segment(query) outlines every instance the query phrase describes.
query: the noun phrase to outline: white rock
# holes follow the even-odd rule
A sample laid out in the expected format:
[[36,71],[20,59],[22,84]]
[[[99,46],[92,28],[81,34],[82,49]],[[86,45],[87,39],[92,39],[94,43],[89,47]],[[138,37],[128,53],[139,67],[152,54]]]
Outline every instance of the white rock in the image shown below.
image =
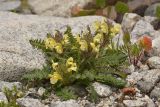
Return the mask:
[[28,0],[29,5],[30,5],[33,12],[37,14],[50,16],[54,16],[69,17],[71,16],[71,8],[76,5],[82,7],[86,5],[88,3],[92,1],[90,0],[44,0],[46,1],[42,0]]
[[159,5],[160,7],[160,3],[156,3],[152,5],[151,5],[147,8],[145,12],[145,16],[155,16],[156,18],[156,9]]
[[130,0],[128,3],[129,9],[132,11],[138,9],[140,7],[148,5],[151,3],[153,3],[153,0]]
[[102,97],[106,97],[112,94],[112,92],[111,87],[110,87],[107,85],[102,84],[97,82],[96,82],[92,84],[94,85],[93,86],[98,95]]
[[46,106],[42,104],[38,99],[28,98],[20,98],[16,100],[18,104],[19,105],[21,106],[19,107],[44,107]]
[[128,82],[128,84],[136,84],[140,79],[141,81],[142,77],[147,73],[145,71],[143,72],[138,73],[140,72],[134,72],[130,75],[128,75],[126,79]]
[[155,88],[151,91],[150,96],[152,98],[156,98],[156,99],[160,98],[160,87],[153,87]]
[[144,20],[151,24],[151,25],[156,26],[158,24],[159,20],[157,17],[148,16],[144,16]]
[[122,27],[126,29],[130,32],[133,28],[137,21],[139,21],[141,18],[142,17],[134,13],[126,13],[123,17],[122,24],[121,22]]
[[50,107],[80,107],[80,105],[74,100],[69,100],[67,101],[62,101],[64,102],[58,101],[54,102],[54,100],[51,104]]
[[154,56],[150,58],[147,60],[147,62],[150,68],[156,69],[160,69],[160,57],[156,56]]
[[146,34],[147,35],[153,38],[155,38],[153,34],[152,36],[153,32],[155,32],[155,31],[152,25],[149,23],[143,20],[139,20],[135,25],[131,33],[132,37],[132,41],[135,42],[136,41],[141,37]]
[[147,106],[147,102],[144,102],[140,100],[123,100],[124,105],[127,107],[143,107]]
[[41,96],[45,94],[44,93],[46,92],[46,89],[42,87],[41,86],[38,90],[38,94]]
[[155,85],[158,81],[160,78],[160,69],[155,69],[146,71],[143,72],[147,72],[146,73],[140,81],[138,81],[137,85],[140,90],[145,93],[146,93],[150,92]]
[[8,82],[0,81],[0,91],[3,91],[5,87],[6,88],[7,88],[11,90],[12,88],[13,90],[14,85],[17,89],[21,89],[22,88],[22,84],[19,82]]
[[160,56],[160,47],[159,49],[160,45],[160,41],[159,43],[160,39],[160,37],[157,37],[159,38],[155,38],[152,42],[153,52],[154,55]]
[[0,11],[8,11],[16,9],[20,6],[21,3],[20,0],[9,0],[11,1],[7,0],[3,0],[5,1],[0,1]]
[[8,103],[8,101],[6,95],[2,92],[0,92],[0,102],[2,102],[2,101],[6,103]]
[[30,39],[43,39],[45,38],[47,33],[51,33],[53,34],[56,29],[60,30],[61,31],[65,31],[67,25],[71,26],[73,34],[78,33],[79,33],[86,28],[87,25],[91,25],[95,21],[104,19],[104,17],[96,16],[90,16],[74,18],[70,18],[50,17],[45,17],[34,15],[19,15],[14,13],[8,12],[0,12],[0,64],[0,80],[15,80],[20,79],[21,76],[27,72],[29,72],[36,68],[41,69],[45,63],[44,55],[38,50],[37,49],[33,49],[29,42]]

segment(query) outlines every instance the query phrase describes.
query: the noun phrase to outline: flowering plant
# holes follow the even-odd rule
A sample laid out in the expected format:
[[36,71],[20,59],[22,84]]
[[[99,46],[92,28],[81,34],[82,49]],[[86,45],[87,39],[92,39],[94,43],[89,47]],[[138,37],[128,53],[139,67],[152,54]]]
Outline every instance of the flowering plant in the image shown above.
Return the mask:
[[124,33],[123,40],[124,44],[121,48],[122,51],[127,54],[129,61],[129,63],[134,65],[135,67],[139,67],[138,63],[141,61],[145,54],[145,53],[149,53],[149,52],[152,48],[152,41],[150,37],[146,35],[143,36],[139,38],[137,42],[133,43],[131,42],[131,38],[130,34],[126,31],[124,31]]
[[[90,27],[87,27],[87,30],[81,33],[82,34],[73,35],[70,27],[67,27],[67,30],[63,33],[56,31],[54,35],[48,34],[46,39],[44,41],[40,40],[30,40],[30,43],[35,47],[42,50],[44,53],[46,57],[47,66],[44,69],[33,72],[30,74],[25,75],[25,78],[29,78],[31,80],[50,80],[50,83],[55,87],[64,87],[69,86],[75,84],[86,86],[89,86],[93,81],[97,81],[106,84],[116,87],[120,88],[124,87],[126,83],[124,80],[126,74],[122,72],[123,68],[126,64],[127,55],[113,45],[113,39],[119,32],[121,28],[120,24],[111,25],[104,20],[100,22],[97,21],[92,25],[95,30],[94,34],[91,33]],[[121,78],[122,79],[117,79],[117,76]]]

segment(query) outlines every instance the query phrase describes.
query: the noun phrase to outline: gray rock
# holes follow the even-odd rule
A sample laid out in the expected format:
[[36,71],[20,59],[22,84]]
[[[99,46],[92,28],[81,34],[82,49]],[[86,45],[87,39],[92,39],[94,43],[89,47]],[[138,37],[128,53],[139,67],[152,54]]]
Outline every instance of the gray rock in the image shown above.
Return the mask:
[[141,64],[143,65],[140,65],[140,70],[143,71],[149,70],[149,69],[148,65],[144,64],[146,65]]
[[155,16],[156,18],[156,9],[159,5],[160,7],[160,3],[156,3],[152,5],[151,5],[147,8],[145,12],[145,16]]
[[72,7],[78,5],[76,6],[80,6],[82,7],[86,5],[88,3],[92,1],[93,0],[44,0],[46,1],[42,0],[28,0],[28,4],[29,4],[33,12],[37,14],[49,16],[54,16],[69,17],[71,16],[71,9]]
[[147,107],[156,107],[156,106],[153,101],[148,97],[150,96],[145,95],[144,97],[140,98],[136,98],[136,99],[147,103]]
[[112,91],[110,86],[106,85],[96,82],[92,84],[92,85],[99,96],[104,97],[106,97],[112,94]]
[[147,35],[153,38],[155,38],[153,34],[154,31],[155,33],[155,31],[152,25],[149,23],[143,20],[141,20],[137,22],[134,27],[131,33],[133,41],[133,42],[137,41],[137,39],[146,34]]
[[152,56],[154,57],[149,58],[147,62],[149,67],[155,69],[160,69],[160,57],[156,56]]
[[38,90],[38,94],[41,96],[43,96],[46,91],[46,89],[42,87],[41,86]]
[[121,22],[122,27],[126,29],[130,32],[131,32],[133,28],[137,21],[139,21],[141,18],[142,17],[134,13],[126,13],[123,17],[122,24]]
[[127,107],[146,107],[147,106],[147,102],[144,102],[140,100],[123,100],[124,105]]
[[159,49],[160,45],[160,41],[159,43],[160,39],[160,37],[156,38],[152,41],[153,52],[153,55],[158,56],[160,56],[160,47]]
[[160,69],[155,69],[146,71],[147,72],[145,76],[144,74],[143,80],[149,82],[153,83],[154,84],[155,84],[159,81],[160,77]]
[[134,65],[129,65],[131,66],[127,66],[129,67],[125,69],[125,73],[130,74],[134,72],[135,70],[135,69]]
[[8,103],[8,101],[6,95],[2,92],[0,92],[0,102],[2,102],[2,101],[6,103]]
[[141,7],[145,6],[150,5],[150,4],[155,2],[155,0],[130,0],[128,3],[129,9],[132,11],[136,10]]
[[140,80],[142,81],[138,81],[137,84],[137,86],[142,92],[147,93],[148,93],[153,89],[154,85],[154,84],[150,82],[144,81]]
[[144,16],[143,19],[153,25],[153,23],[157,22],[158,20],[158,18],[156,17],[148,16]]
[[156,99],[160,98],[160,88],[158,87],[153,87],[155,88],[151,91],[150,96],[152,98],[156,98]]
[[30,39],[43,39],[45,38],[47,33],[51,33],[53,34],[56,29],[60,30],[61,31],[65,31],[67,25],[71,26],[73,34],[79,33],[83,30],[86,29],[86,26],[89,25],[97,20],[101,20],[105,18],[104,17],[96,16],[90,16],[75,18],[70,18],[50,17],[45,17],[33,15],[19,15],[14,13],[8,12],[0,12],[0,64],[0,80],[15,80],[20,79],[20,76],[37,68],[41,69],[45,63],[44,55],[38,50],[37,49],[33,49],[29,42]]
[[[114,6],[109,6],[111,7],[107,7],[103,9],[103,15],[104,15],[108,18],[114,20],[116,20],[117,16],[117,14],[116,10]],[[109,11],[111,12],[108,12]]]
[[155,103],[148,97],[146,100],[147,104],[148,107],[156,107]]
[[154,70],[150,70],[146,71],[146,75],[143,76],[142,80],[138,81],[137,86],[138,84],[139,89],[143,92],[148,93],[152,90],[156,83],[159,81],[160,77],[160,69],[152,69]]
[[21,4],[20,0],[9,0],[11,1],[7,0],[2,0],[4,1],[0,1],[0,11],[8,11],[17,9],[20,5]]
[[148,22],[149,23],[154,26],[155,29],[158,25],[159,21],[160,20],[156,17],[148,16],[144,16],[144,20]]
[[0,91],[3,91],[4,88],[7,88],[11,90],[11,88],[12,90],[15,85],[17,89],[21,89],[22,88],[22,84],[19,82],[8,82],[0,81]]
[[19,106],[22,107],[44,107],[46,106],[42,104],[38,99],[28,98],[20,98],[16,100]]
[[127,76],[126,80],[127,80],[129,84],[135,84],[140,80],[141,80],[146,73],[147,72],[139,72],[141,73],[137,72],[133,72],[132,74]]
[[160,89],[160,81],[158,84],[157,82],[157,87],[159,87]]
[[51,104],[50,107],[80,107],[80,105],[74,100],[69,100],[67,101],[62,101],[64,102],[58,101],[54,102],[54,100]]

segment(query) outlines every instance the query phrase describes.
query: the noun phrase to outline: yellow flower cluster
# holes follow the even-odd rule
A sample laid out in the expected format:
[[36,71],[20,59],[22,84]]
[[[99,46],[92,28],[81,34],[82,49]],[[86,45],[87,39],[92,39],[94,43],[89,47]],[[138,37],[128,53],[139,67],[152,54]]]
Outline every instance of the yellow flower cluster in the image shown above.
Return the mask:
[[79,45],[80,43],[80,49],[83,51],[88,51],[88,45],[86,41],[87,40],[80,40]]
[[50,80],[51,85],[52,84],[56,84],[59,80],[62,80],[62,78],[60,74],[56,71],[57,72],[52,73],[54,74],[49,74]]
[[70,57],[69,59],[68,57],[66,64],[67,70],[68,72],[77,71],[77,64],[75,63],[74,62],[72,57]]
[[111,29],[111,37],[113,37],[120,32],[121,28],[121,25],[119,24],[115,24]]
[[52,38],[50,37],[45,39],[45,45],[47,50],[48,48],[51,49],[55,49],[57,53],[62,54],[63,52],[62,44],[58,43],[56,43],[56,41]]
[[52,38],[50,37],[45,39],[45,44],[47,50],[49,48],[52,49],[55,47],[56,43],[56,41]]
[[102,33],[108,33],[108,26],[106,22],[106,20],[102,20],[100,23],[100,21],[96,21],[93,25],[93,26],[96,31],[100,31]]
[[81,40],[81,38],[78,34],[76,37],[76,39],[80,46],[80,50],[83,51],[88,51],[88,44],[86,40]]
[[63,42],[62,40],[63,43],[61,44],[68,44],[69,42],[69,38],[67,34],[64,34],[63,37]]
[[94,52],[98,53],[100,48],[100,44],[102,43],[104,38],[103,36],[104,35],[99,33],[93,38],[93,42],[91,43],[90,44],[93,50],[93,52]]
[[[60,79],[62,82],[63,79],[61,75],[60,73],[59,75],[58,62],[53,62],[52,60],[52,67],[54,71],[53,74],[49,74],[50,82],[52,84],[56,84]],[[67,59],[66,64],[67,69],[67,73],[69,73],[73,71],[77,71],[77,64],[75,63],[74,62],[73,58],[71,57]]]

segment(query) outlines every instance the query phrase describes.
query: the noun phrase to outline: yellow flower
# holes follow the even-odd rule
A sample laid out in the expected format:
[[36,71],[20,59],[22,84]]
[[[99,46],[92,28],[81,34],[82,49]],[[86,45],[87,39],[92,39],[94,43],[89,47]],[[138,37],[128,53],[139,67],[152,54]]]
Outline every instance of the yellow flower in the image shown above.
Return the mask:
[[52,38],[50,37],[45,39],[45,44],[47,50],[49,48],[52,49],[55,47],[56,43],[56,41]]
[[121,28],[121,25],[119,24],[115,24],[111,29],[111,35],[112,37],[116,35],[116,34],[120,32]]
[[102,22],[100,28],[101,26],[101,31],[104,33],[108,33],[108,26],[106,22],[104,21]]
[[103,33],[108,33],[108,26],[105,19],[104,18],[101,22],[99,21],[95,21],[93,24],[93,28],[94,26],[95,31],[101,31]]
[[77,64],[75,63],[74,62],[72,57],[68,58],[68,60],[66,62],[67,71],[69,72],[73,71],[77,71]]
[[74,71],[77,71],[77,67],[76,63],[74,63],[71,65],[72,66],[67,69],[68,72]]
[[55,62],[55,64],[52,60],[52,68],[55,70],[57,70],[58,64],[58,62]]
[[80,45],[80,49],[83,51],[88,51],[88,45],[86,41],[85,40],[81,40],[79,43]]
[[91,47],[92,47],[93,51],[94,52],[98,53],[99,51],[100,45],[95,45],[95,43],[90,43]]
[[69,42],[68,35],[66,34],[64,34],[63,38],[64,44],[68,44]]
[[96,43],[101,43],[103,40],[103,35],[98,33],[93,39],[93,42]]
[[77,36],[75,36],[77,42],[80,43],[81,38],[80,37],[78,34]]
[[67,67],[71,65],[72,65],[73,61],[73,58],[71,57],[67,59],[66,64]]
[[49,74],[50,80],[51,85],[52,84],[55,84],[59,81],[57,80],[62,80],[62,78],[60,74],[57,72],[52,73],[54,74]]
[[95,21],[93,24],[93,26],[96,32],[97,31],[98,31],[100,27],[101,24],[100,21]]
[[58,43],[57,43],[55,47],[57,53],[62,54],[63,52],[62,44]]

